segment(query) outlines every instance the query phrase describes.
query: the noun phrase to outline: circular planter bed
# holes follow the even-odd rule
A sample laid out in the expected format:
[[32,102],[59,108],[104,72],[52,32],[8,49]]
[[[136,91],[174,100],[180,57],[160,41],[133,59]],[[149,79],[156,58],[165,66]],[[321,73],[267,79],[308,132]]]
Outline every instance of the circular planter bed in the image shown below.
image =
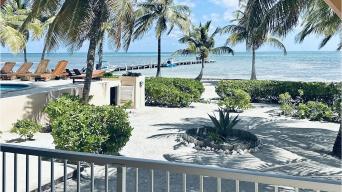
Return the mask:
[[193,129],[190,129],[186,131],[187,132],[181,136],[183,140],[188,143],[193,143],[195,149],[222,152],[229,154],[243,153],[247,151],[249,152],[257,150],[257,149],[260,144],[260,142],[256,135],[247,131],[239,129],[232,129],[230,134],[224,139],[217,139],[213,138],[214,129],[210,128],[197,128]]

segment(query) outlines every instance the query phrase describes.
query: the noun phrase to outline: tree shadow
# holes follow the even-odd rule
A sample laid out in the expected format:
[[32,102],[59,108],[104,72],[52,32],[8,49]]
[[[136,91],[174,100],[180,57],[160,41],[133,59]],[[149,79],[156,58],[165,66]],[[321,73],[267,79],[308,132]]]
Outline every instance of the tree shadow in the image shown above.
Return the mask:
[[[235,128],[249,131],[258,136],[262,144],[257,152],[247,153],[240,155],[229,155],[210,151],[194,150],[185,154],[178,153],[180,142],[174,147],[175,153],[167,153],[163,155],[166,160],[175,162],[192,163],[204,165],[210,165],[242,169],[256,169],[263,171],[282,172],[290,175],[313,176],[322,176],[337,177],[342,174],[342,170],[340,166],[341,162],[339,159],[329,155],[338,132],[316,127],[308,128],[304,126],[302,127],[292,127],[291,123],[299,122],[294,119],[272,119],[260,117],[250,117],[242,116],[240,122]],[[150,136],[149,139],[155,139],[184,133],[187,129],[199,128],[207,126],[211,126],[211,120],[204,118],[185,118],[179,123],[172,123],[156,124],[153,126],[162,127],[158,130],[163,131],[171,130],[169,133],[158,134]]]

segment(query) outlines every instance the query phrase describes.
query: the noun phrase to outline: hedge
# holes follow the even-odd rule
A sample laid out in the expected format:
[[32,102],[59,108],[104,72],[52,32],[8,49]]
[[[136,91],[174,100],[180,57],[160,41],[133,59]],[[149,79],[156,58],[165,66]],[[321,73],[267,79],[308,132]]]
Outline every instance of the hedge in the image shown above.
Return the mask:
[[177,107],[187,107],[193,102],[200,101],[201,95],[204,91],[204,87],[201,82],[194,80],[190,79],[174,78],[150,78],[146,80],[146,84],[145,88],[146,96],[146,105],[153,106]]
[[262,80],[221,80],[216,87],[216,91],[219,96],[223,98],[229,94],[229,90],[234,89],[241,89],[245,91],[251,95],[252,102],[265,102],[278,103],[280,93],[281,94],[287,92],[294,97],[299,96],[299,89],[303,90],[304,94],[302,98],[304,102],[311,101],[320,101],[325,103],[331,106],[336,98],[341,92],[342,88],[341,83],[310,82],[300,82],[284,81]]
[[111,106],[96,106],[82,103],[79,97],[67,95],[64,95],[48,103],[44,111],[49,117],[52,130],[52,135],[57,149],[83,152],[117,154],[122,147],[128,142],[133,128],[131,127],[128,119],[128,115],[123,108]]

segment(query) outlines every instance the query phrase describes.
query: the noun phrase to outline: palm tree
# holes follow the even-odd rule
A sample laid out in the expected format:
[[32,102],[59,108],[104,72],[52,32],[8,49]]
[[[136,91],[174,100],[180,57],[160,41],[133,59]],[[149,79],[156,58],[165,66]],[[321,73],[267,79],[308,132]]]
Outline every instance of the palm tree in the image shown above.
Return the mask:
[[199,58],[201,59],[201,63],[202,65],[200,73],[196,78],[196,80],[201,80],[203,76],[203,74],[205,59],[208,58],[208,57],[210,53],[217,54],[223,54],[228,53],[234,54],[233,50],[230,47],[226,46],[216,47],[215,49],[215,36],[219,33],[220,29],[218,28],[211,34],[209,34],[209,32],[211,21],[207,21],[204,25],[200,24],[199,25],[198,27],[193,27],[189,34],[179,39],[180,44],[181,43],[185,43],[189,46],[185,49],[183,49],[176,51],[176,54],[199,54]]
[[256,50],[265,44],[273,46],[282,50],[285,56],[287,54],[287,50],[280,40],[275,37],[269,35],[266,29],[259,28],[263,20],[258,20],[257,17],[247,17],[246,12],[238,11],[236,19],[232,20],[235,24],[224,26],[221,31],[223,33],[231,33],[227,40],[227,44],[229,43],[233,45],[238,43],[245,42],[247,50],[251,50],[252,54],[252,65],[251,80],[257,80],[256,73],[255,61],[256,59]]
[[139,4],[140,10],[140,15],[136,20],[134,36],[135,39],[140,37],[152,28],[152,27],[155,22],[155,34],[157,39],[158,45],[158,54],[157,77],[161,76],[161,38],[163,33],[167,32],[168,35],[173,29],[176,26],[186,33],[188,32],[190,24],[189,18],[190,14],[190,10],[188,6],[175,4],[173,0],[147,0],[146,2]]
[[[27,24],[24,30],[20,30],[23,23],[29,14],[31,10],[27,8],[27,1],[15,0],[17,1],[8,1],[2,6],[1,13],[1,17],[4,22],[2,29],[1,38],[2,36],[3,45],[8,45],[12,52],[18,52],[22,50],[24,53],[24,61],[27,62],[27,51],[26,44],[31,35],[33,40],[38,39],[42,37],[44,33],[44,31],[54,18],[36,19],[32,20],[31,22]],[[13,39],[19,38],[18,41],[11,42],[10,40],[6,42],[6,38],[10,37]],[[16,48],[12,47],[15,46]]]
[[[112,27],[116,29],[114,34],[111,35],[112,39],[119,46],[122,39],[126,45],[129,45],[131,35],[125,33],[125,31],[129,32],[134,30],[132,29],[126,29],[127,27],[134,26],[130,23],[126,23],[127,19],[121,20],[115,16],[121,11],[128,11],[126,10],[120,10],[118,4],[124,0],[93,0],[81,1],[77,0],[73,1],[53,0],[46,1],[44,0],[34,0],[32,4],[32,10],[22,27],[23,29],[29,21],[48,12],[57,12],[54,20],[51,24],[48,30],[45,45],[46,43],[46,50],[51,50],[62,44],[66,45],[71,52],[82,47],[83,43],[88,40],[89,44],[87,58],[86,78],[85,79],[82,98],[86,104],[89,100],[89,94],[94,66],[96,48],[99,43],[102,25],[107,22],[111,22]],[[126,2],[130,3],[133,1],[128,1]]]
[[[108,39],[112,39],[111,37],[117,38],[121,38],[120,35],[124,36],[123,40],[125,41],[123,44],[123,48],[126,52],[129,47],[132,34],[133,34],[134,24],[137,12],[135,9],[137,0],[133,0],[129,1],[125,0],[117,0],[114,6],[116,10],[122,10],[117,12],[114,17],[110,18],[109,22],[104,22],[101,27],[100,38],[98,45],[98,63],[97,68],[100,69],[102,68],[103,60],[103,49],[105,37],[108,36]],[[121,47],[121,41],[115,41],[114,43],[116,48]],[[123,32],[118,31],[123,29]],[[113,27],[113,25],[116,26],[117,27]],[[124,27],[121,25],[126,25]]]
[[[297,36],[297,41],[302,42],[308,35],[312,34],[316,34],[324,37],[319,46],[319,48],[324,47],[331,38],[336,35],[341,34],[342,28],[342,21],[334,11],[322,0],[318,0],[311,4],[311,5],[305,12],[303,18],[304,18],[303,23],[303,28],[301,32]],[[342,46],[342,38],[337,46],[337,50],[341,50]]]

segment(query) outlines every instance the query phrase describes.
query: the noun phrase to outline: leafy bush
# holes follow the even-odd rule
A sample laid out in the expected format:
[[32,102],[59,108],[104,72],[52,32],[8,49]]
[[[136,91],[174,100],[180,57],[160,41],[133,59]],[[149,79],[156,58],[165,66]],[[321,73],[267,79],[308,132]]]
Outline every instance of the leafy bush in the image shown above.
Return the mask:
[[213,130],[214,128],[214,132],[224,140],[225,140],[225,138],[231,134],[232,130],[236,124],[241,120],[238,119],[238,115],[233,118],[230,116],[229,112],[221,109],[219,109],[219,116],[218,119],[214,113],[213,117],[212,115],[209,115],[209,116],[211,120],[214,125]]
[[146,105],[158,106],[175,107],[187,107],[193,102],[199,101],[202,94],[204,90],[203,84],[199,82],[194,80],[189,79],[171,78],[150,78],[146,80],[145,90],[146,94]]
[[49,102],[45,109],[45,111],[48,115],[50,119],[52,130],[52,134],[56,148],[66,150],[85,152],[104,153],[115,154],[127,143],[131,134],[132,128],[129,123],[127,114],[122,108],[110,106],[95,106],[87,104],[82,104],[80,98],[75,96],[65,95],[53,101]]
[[292,103],[292,99],[291,95],[287,92],[286,93],[280,94],[279,97],[280,108],[282,112],[282,114],[289,116],[291,116],[293,114],[294,110],[294,105]]
[[310,119],[311,120],[318,120],[316,121],[326,120],[328,121],[332,119],[333,113],[329,106],[321,102],[314,101],[310,101],[306,104],[307,106],[307,110],[306,117]]
[[302,103],[300,103],[297,108],[296,116],[301,119],[307,118],[309,109],[306,104]]
[[27,119],[23,119],[25,120],[18,120],[14,125],[12,132],[19,134],[21,138],[24,138],[25,140],[30,139],[30,140],[33,139],[34,134],[38,132],[42,129],[42,126],[35,121]]
[[251,107],[251,106],[250,102],[251,98],[248,93],[240,89],[231,89],[230,92],[226,97],[219,101],[218,105],[221,107],[230,111],[234,111],[247,109]]
[[241,89],[245,91],[251,95],[252,102],[265,102],[278,103],[279,98],[278,96],[283,93],[287,92],[295,98],[303,92],[302,98],[304,102],[313,101],[320,101],[332,106],[335,96],[341,94],[342,84],[340,83],[311,82],[302,82],[282,81],[260,80],[224,80],[220,81],[216,87],[216,91],[218,95],[222,98],[226,97],[229,93],[231,89]]

